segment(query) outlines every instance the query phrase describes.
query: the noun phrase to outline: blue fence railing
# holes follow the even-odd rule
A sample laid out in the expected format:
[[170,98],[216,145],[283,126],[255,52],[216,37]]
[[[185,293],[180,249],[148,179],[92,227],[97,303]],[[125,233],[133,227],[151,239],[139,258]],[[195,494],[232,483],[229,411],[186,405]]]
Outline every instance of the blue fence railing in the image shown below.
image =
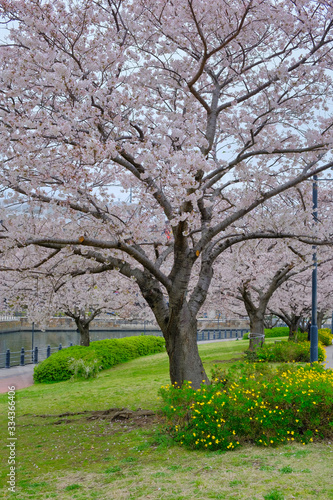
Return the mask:
[[[60,343],[59,346],[51,348],[49,344],[46,348],[39,349],[37,346],[32,350],[26,350],[22,347],[21,351],[14,352],[9,349],[7,349],[5,353],[0,353],[0,367],[9,368],[13,366],[24,366],[28,364],[38,364],[38,362],[49,357],[52,353],[60,350],[64,347]],[[69,346],[73,346],[73,343],[70,343]]]
[[197,341],[209,340],[213,340],[234,339],[241,338],[250,330],[246,329],[213,329],[215,330],[209,329],[205,329],[207,330],[202,330],[197,332]]

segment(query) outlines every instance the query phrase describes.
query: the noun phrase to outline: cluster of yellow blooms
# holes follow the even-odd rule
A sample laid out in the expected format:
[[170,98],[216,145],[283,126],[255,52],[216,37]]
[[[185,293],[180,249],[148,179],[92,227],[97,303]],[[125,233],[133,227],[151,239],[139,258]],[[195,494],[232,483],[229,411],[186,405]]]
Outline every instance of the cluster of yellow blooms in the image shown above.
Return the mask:
[[[264,446],[275,445],[286,442],[292,442],[296,439],[304,444],[309,441],[313,441],[312,435],[320,435],[318,429],[314,429],[314,424],[309,425],[309,416],[314,415],[311,407],[320,410],[324,395],[318,388],[323,384],[333,390],[333,370],[320,371],[300,367],[296,369],[288,369],[269,380],[260,372],[231,383],[224,379],[216,381],[217,385],[208,387],[203,385],[200,389],[193,391],[188,415],[189,419],[185,425],[175,425],[174,428],[180,439],[181,445],[186,438],[187,443],[191,442],[195,447],[233,449],[240,445],[240,440],[249,438]],[[170,406],[172,411],[178,411],[174,406]],[[185,388],[191,389],[190,381]]]

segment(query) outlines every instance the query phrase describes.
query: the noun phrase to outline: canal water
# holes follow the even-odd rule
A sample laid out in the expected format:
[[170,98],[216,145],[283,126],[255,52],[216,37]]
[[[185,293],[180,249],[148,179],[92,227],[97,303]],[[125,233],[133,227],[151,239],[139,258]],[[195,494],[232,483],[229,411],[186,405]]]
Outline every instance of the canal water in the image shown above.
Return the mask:
[[[8,348],[11,354],[11,365],[19,364],[20,358],[20,353],[23,346],[25,351],[30,351],[26,356],[25,362],[31,362],[31,353],[32,347],[38,347],[38,359],[41,361],[46,358],[46,353],[47,347],[49,344],[53,352],[58,348],[60,343],[63,347],[67,347],[71,343],[74,345],[79,345],[80,339],[79,333],[75,331],[22,331],[16,332],[0,333],[0,368],[5,368],[5,354]],[[127,331],[90,331],[90,337],[91,341],[113,338],[121,338],[129,336],[143,334],[138,330]],[[146,331],[147,335],[161,335],[161,332],[155,331]]]
[[[71,343],[74,345],[79,345],[80,339],[79,333],[75,331],[68,331],[48,331],[44,332],[38,331],[21,331],[6,333],[0,333],[0,368],[6,367],[6,351],[10,349],[10,357],[9,362],[10,366],[18,365],[22,362],[21,353],[21,349],[24,348],[24,364],[31,363],[33,359],[33,348],[38,347],[38,363],[47,357],[47,347],[50,346],[52,353],[58,349],[60,344],[63,348],[68,347]],[[245,329],[233,329],[228,328],[215,330],[210,329],[198,331],[197,341],[223,340],[228,340],[240,338],[249,330]],[[144,334],[142,330],[134,330],[90,331],[90,337],[91,341],[115,338],[120,338],[142,334],[162,336],[161,332],[157,330],[146,330]]]

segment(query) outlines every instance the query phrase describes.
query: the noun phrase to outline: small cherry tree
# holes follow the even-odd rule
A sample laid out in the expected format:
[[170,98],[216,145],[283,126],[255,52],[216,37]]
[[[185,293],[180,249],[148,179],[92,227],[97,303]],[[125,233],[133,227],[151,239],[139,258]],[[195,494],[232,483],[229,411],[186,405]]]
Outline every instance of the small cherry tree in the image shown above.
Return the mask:
[[[305,272],[293,277],[281,287],[273,297],[268,306],[269,311],[276,315],[286,323],[289,328],[289,339],[294,338],[299,327],[303,330],[307,328],[307,325],[310,320],[312,311],[312,279],[311,268]],[[319,261],[318,272],[317,309],[317,323],[319,328],[321,327],[320,318],[328,315],[327,313],[332,311],[333,303],[331,291],[332,259],[322,260]],[[328,250],[326,254],[332,254]],[[325,254],[321,256],[324,258]]]
[[124,278],[120,279],[119,274],[114,271],[110,271],[99,276],[88,274],[74,278],[70,276],[60,284],[53,286],[50,290],[50,302],[54,311],[60,311],[75,321],[77,329],[80,334],[80,345],[89,346],[90,340],[90,327],[91,323],[96,317],[108,312],[120,315],[121,317],[133,315],[134,310],[138,316],[139,308],[139,304],[133,292],[133,286],[130,287]]
[[247,314],[250,321],[250,333],[258,335],[250,338],[250,350],[258,343],[262,343],[264,333],[264,324],[271,298],[281,286],[289,280],[311,266],[308,262],[311,262],[311,249],[304,246],[300,249],[296,242],[280,241],[258,240],[254,242],[247,242],[234,246],[229,252],[225,252],[225,257],[219,268],[219,274],[215,273],[214,282],[218,281],[220,286],[211,287],[221,297],[223,296],[224,308],[239,315]]
[[99,274],[89,273],[89,267],[83,275],[82,270],[82,258],[72,258],[64,259],[64,254],[60,260],[55,257],[44,259],[39,249],[39,258],[28,250],[24,249],[24,254],[15,252],[15,256],[8,254],[6,268],[2,268],[0,294],[11,307],[21,310],[25,310],[29,319],[39,325],[42,329],[46,328],[50,317],[60,312],[73,319],[80,334],[80,345],[89,346],[90,340],[90,324],[98,316],[109,311],[121,317],[132,317],[149,316],[148,308],[140,296],[136,292],[134,282],[121,276],[117,271],[110,271]]

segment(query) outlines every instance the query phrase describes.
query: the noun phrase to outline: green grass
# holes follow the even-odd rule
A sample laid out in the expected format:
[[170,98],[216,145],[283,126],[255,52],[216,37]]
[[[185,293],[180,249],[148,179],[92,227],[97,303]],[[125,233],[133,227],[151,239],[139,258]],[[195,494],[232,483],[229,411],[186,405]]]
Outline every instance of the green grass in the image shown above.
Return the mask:
[[[332,445],[328,443],[287,446],[275,449],[260,449],[253,447],[245,447],[235,451],[222,453],[217,452],[189,451],[174,445],[161,431],[163,423],[158,419],[146,424],[132,420],[117,422],[105,420],[88,420],[89,413],[59,417],[61,413],[104,410],[114,407],[140,408],[158,410],[160,403],[156,395],[160,386],[169,382],[167,355],[162,353],[133,360],[101,373],[97,379],[77,382],[68,381],[50,385],[41,384],[17,391],[16,400],[17,412],[17,483],[16,494],[6,491],[7,474],[9,470],[7,440],[7,394],[0,395],[0,433],[3,437],[0,464],[1,497],[15,500],[38,499],[84,500],[129,499],[218,499],[275,500],[296,498],[300,500],[333,498],[333,487],[331,480]],[[248,345],[248,341],[231,341],[200,345],[200,353],[208,374],[216,362],[240,357]]]

